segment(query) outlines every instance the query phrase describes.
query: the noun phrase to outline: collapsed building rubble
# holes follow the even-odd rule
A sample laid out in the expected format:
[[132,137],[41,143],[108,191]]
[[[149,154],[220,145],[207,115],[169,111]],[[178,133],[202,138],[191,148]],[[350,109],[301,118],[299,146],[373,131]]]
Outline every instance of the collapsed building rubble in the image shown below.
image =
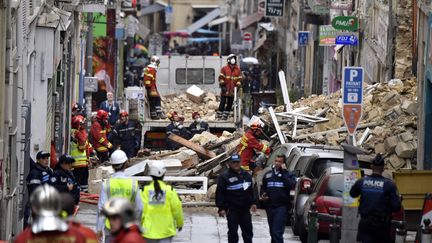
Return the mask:
[[[391,171],[403,168],[411,169],[416,167],[416,155],[417,145],[416,128],[417,120],[416,79],[408,79],[403,81],[396,79],[385,83],[371,85],[365,88],[364,93],[363,116],[357,130],[356,137],[357,145],[359,145],[371,153],[382,153],[386,156],[387,169]],[[288,136],[288,141],[295,142],[305,142],[321,144],[338,145],[346,141],[347,133],[342,117],[342,110],[341,92],[339,91],[329,96],[315,95],[308,98],[303,98],[291,105],[294,110],[301,110],[301,113],[308,115],[326,118],[329,121],[317,123],[312,123],[305,122],[298,124],[294,132],[294,123],[292,119],[285,122],[280,122],[280,129]],[[270,114],[267,112],[261,118],[269,124],[273,124]],[[275,112],[283,112],[285,106],[275,107]]]

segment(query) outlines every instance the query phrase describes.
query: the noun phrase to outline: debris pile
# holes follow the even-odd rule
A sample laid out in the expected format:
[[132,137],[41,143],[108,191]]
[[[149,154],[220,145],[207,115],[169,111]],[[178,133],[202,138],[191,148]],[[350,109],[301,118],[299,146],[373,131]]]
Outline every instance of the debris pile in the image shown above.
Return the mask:
[[[364,92],[363,109],[363,116],[356,133],[356,142],[371,153],[384,153],[390,170],[397,170],[404,167],[410,169],[415,167],[417,146],[416,127],[417,122],[416,79],[410,79],[403,81],[396,79],[386,83],[371,85],[365,88]],[[342,107],[341,92],[339,91],[329,96],[317,95],[308,98],[304,98],[292,104],[293,111],[301,111],[301,113],[316,116],[321,116],[329,120],[328,121],[313,124],[304,122],[302,124],[298,123],[296,131],[293,136],[294,125],[291,119],[285,123],[278,119],[281,129],[289,138],[293,142],[305,142],[321,144],[339,145],[346,140],[347,134],[342,116]],[[268,112],[261,117],[268,123],[273,123]],[[283,111],[284,107],[282,106],[275,109],[276,114]]]
[[411,70],[412,64],[412,42],[413,44],[412,35],[412,18],[413,2],[408,0],[402,0],[398,2],[398,6],[395,20],[397,21],[396,26],[396,34],[395,39],[396,45],[395,50],[395,77],[400,79],[407,78],[412,76]]
[[[198,111],[205,122],[206,121],[214,121],[215,117],[216,111],[219,105],[215,94],[206,91],[205,95],[200,95],[194,98],[190,93],[178,95],[169,95],[162,97],[162,107],[166,113],[170,112],[175,111],[180,114],[184,115],[186,120],[192,120],[191,116],[192,112]],[[203,102],[194,102],[201,100]]]

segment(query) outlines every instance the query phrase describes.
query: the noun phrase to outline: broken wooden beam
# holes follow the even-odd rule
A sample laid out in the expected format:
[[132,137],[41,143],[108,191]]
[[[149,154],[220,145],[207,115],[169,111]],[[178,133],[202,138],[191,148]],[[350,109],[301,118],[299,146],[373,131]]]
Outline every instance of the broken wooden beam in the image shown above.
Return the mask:
[[168,136],[168,140],[169,139],[175,142],[191,149],[198,153],[200,155],[206,158],[212,158],[216,157],[216,154],[213,152],[205,149],[199,145],[183,138],[174,134],[172,134]]
[[281,144],[285,144],[286,143],[286,139],[280,128],[279,124],[273,109],[274,108],[270,107],[268,109],[270,113],[274,126],[276,130]]

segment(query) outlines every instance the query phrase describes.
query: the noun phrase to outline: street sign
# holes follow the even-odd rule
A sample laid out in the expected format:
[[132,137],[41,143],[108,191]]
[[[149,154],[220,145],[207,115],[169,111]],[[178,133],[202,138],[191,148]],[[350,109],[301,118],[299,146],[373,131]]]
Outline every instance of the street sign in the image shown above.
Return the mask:
[[249,32],[245,32],[243,35],[243,40],[246,41],[251,41],[252,39],[252,34]]
[[299,31],[298,34],[298,40],[299,46],[307,46],[309,42],[309,40],[310,32],[308,31]]
[[335,29],[340,30],[354,31],[358,30],[358,21],[357,17],[351,16],[336,16],[332,21],[332,25]]
[[341,35],[339,36],[337,36],[335,42],[338,45],[351,45],[355,46],[358,45],[358,37],[354,35],[349,36]]
[[319,45],[322,46],[331,46],[335,45],[335,41],[337,34],[338,36],[338,31],[330,25],[320,25],[319,28]]
[[354,135],[354,134],[362,116],[363,92],[364,71],[362,67],[344,67],[343,72],[343,108],[342,110],[344,122],[350,135]]
[[266,0],[265,9],[265,16],[269,16],[278,17],[283,16],[284,10],[284,0]]
[[97,92],[98,90],[98,79],[95,77],[84,77],[84,91],[87,92]]

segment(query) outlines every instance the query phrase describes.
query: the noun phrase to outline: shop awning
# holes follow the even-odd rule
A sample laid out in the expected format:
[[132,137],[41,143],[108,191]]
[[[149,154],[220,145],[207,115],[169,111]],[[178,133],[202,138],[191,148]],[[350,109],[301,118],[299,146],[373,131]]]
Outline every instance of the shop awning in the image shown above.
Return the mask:
[[160,11],[164,11],[166,7],[159,3],[155,3],[151,5],[140,10],[142,11],[139,12],[139,16],[143,16],[155,13]]
[[212,21],[207,25],[210,27],[221,24],[228,22],[234,23],[236,21],[231,17],[226,16],[219,18]]
[[242,18],[239,21],[239,23],[240,29],[244,29],[248,27],[248,26],[261,20],[262,17],[264,16],[263,13],[259,13],[257,12],[253,14]]
[[223,38],[213,37],[203,37],[199,38],[188,38],[187,42],[191,43],[195,43],[210,42],[216,42],[223,41]]
[[208,13],[208,14],[201,18],[185,29],[185,31],[186,31],[190,34],[194,33],[196,31],[209,23],[220,15],[220,10],[219,8],[215,8],[215,9]]

